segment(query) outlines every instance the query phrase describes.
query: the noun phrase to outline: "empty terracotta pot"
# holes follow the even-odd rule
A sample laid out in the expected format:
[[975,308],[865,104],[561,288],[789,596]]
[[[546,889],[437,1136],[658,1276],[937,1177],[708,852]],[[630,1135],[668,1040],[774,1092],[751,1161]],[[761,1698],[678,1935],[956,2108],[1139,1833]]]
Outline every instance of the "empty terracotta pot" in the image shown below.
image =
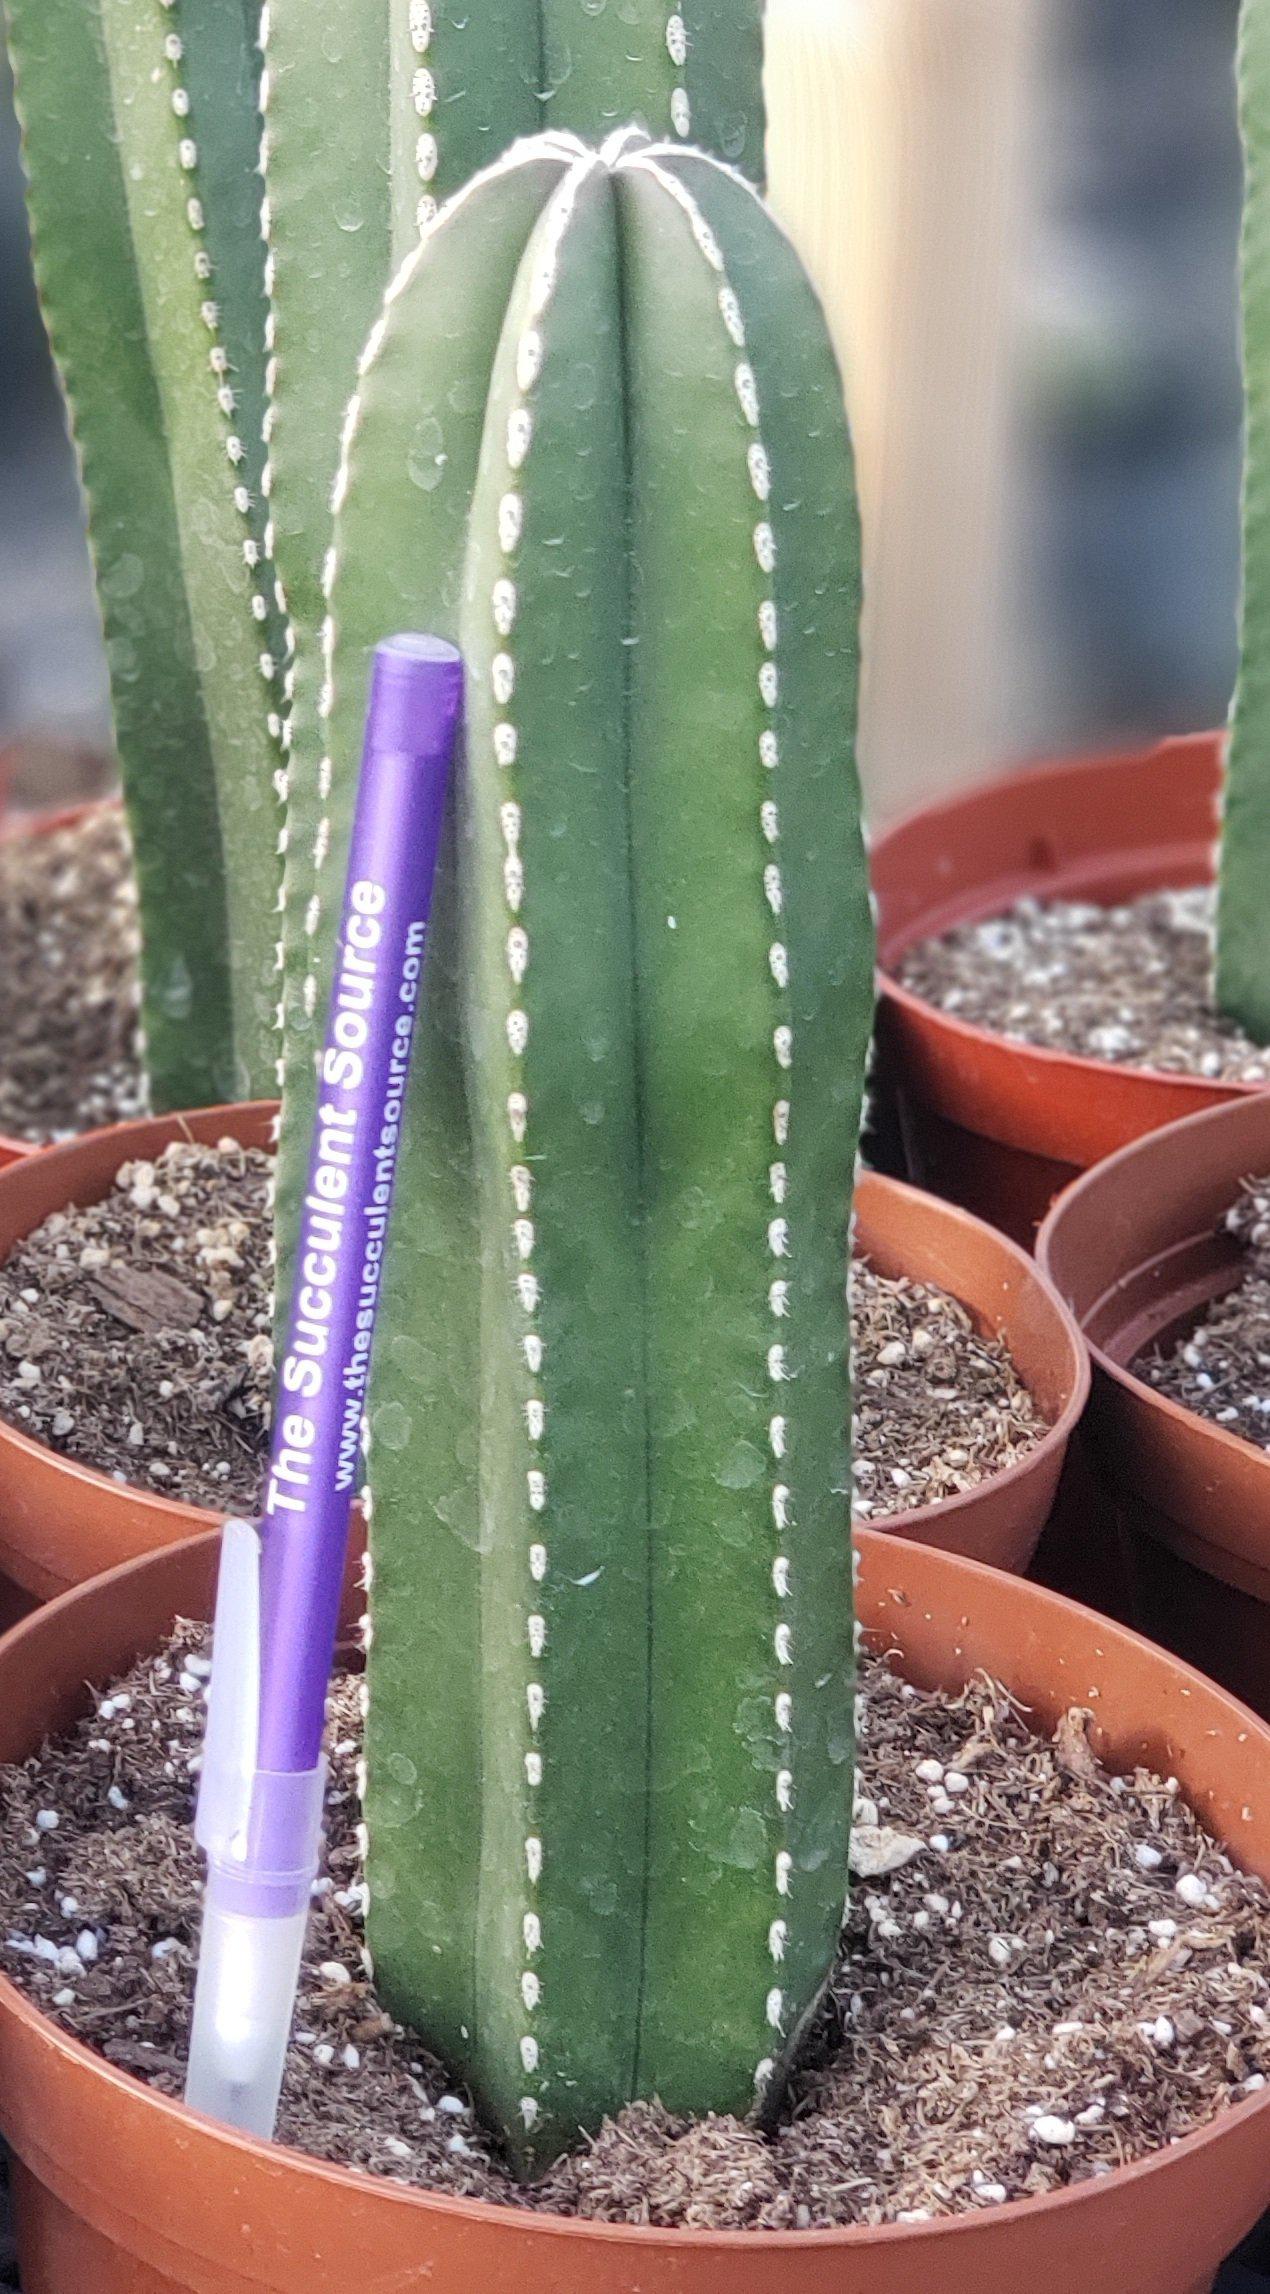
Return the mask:
[[946,1289],[968,1309],[979,1331],[1002,1338],[1022,1378],[1049,1423],[1046,1433],[1023,1459],[960,1494],[877,1519],[876,1530],[897,1537],[912,1538],[1010,1571],[1026,1571],[1052,1508],[1071,1437],[1088,1398],[1089,1374],[1082,1338],[1065,1306],[1035,1264],[1019,1246],[965,1211],[893,1179],[863,1173],[856,1192],[856,1247],[885,1276],[903,1276]]
[[[828,2232],[728,2234],[598,2226],[424,2195],[226,2132],[142,2086],[63,2034],[8,1983],[0,1980],[0,2125],[12,2148],[23,2294],[379,2294],[769,2294],[1151,2294],[1206,2294],[1219,2262],[1255,2222],[1270,2187],[1270,2088],[1149,2159],[1064,2191],[942,2221]],[[1211,1683],[1122,1629],[1031,1585],[919,1545],[862,1533],[860,1609],[869,1633],[916,1683],[958,1689],[981,1666],[1004,1680],[1045,1726],[1076,1701],[1093,1706],[1098,1750],[1115,1765],[1174,1773],[1204,1820],[1240,1862],[1270,1878],[1270,1731]],[[0,1644],[0,1761],[20,1760],[76,1720],[90,1693],[167,1635],[175,1615],[209,1615],[217,1540],[204,1538],[131,1564],[43,1609]]]
[[1253,1444],[1184,1408],[1133,1374],[1132,1364],[1148,1346],[1187,1335],[1214,1301],[1238,1282],[1244,1255],[1220,1226],[1245,1178],[1270,1172],[1270,1095],[1257,1093],[1177,1122],[1126,1147],[1077,1181],[1056,1203],[1039,1232],[1037,1257],[1081,1322],[1094,1358],[1094,1385],[1086,1424],[1091,1458],[1121,1522],[1131,1563],[1133,1620],[1263,1712],[1270,1715],[1270,1456]]
[[1024,895],[1113,903],[1156,889],[1200,884],[1212,876],[1223,737],[1215,733],[1164,742],[1148,750],[1034,767],[928,808],[886,832],[874,849],[871,868],[879,909],[878,1089],[884,1131],[898,1127],[910,1175],[1029,1243],[1053,1196],[1079,1172],[1143,1134],[1206,1106],[1254,1095],[1258,1087],[1152,1073],[1023,1045],[944,1013],[900,985],[895,970],[911,946],[952,926],[1000,913]]
[[[158,1545],[174,1543],[210,1526],[216,1514],[128,1487],[57,1452],[0,1419],[0,1622],[9,1622],[28,1608]],[[249,1146],[269,1147],[276,1107],[262,1102],[140,1121],[104,1129],[17,1161],[0,1171],[0,1258],[56,1210],[99,1201],[109,1192],[121,1164],[136,1158],[151,1159],[178,1138],[210,1143],[227,1136]]]

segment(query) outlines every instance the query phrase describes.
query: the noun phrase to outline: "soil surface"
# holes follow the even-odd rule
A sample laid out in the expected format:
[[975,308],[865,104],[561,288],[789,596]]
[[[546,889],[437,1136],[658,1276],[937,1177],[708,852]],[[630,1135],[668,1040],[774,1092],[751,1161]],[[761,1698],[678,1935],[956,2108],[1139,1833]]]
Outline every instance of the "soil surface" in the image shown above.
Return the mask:
[[52,1215],[0,1264],[0,1414],[34,1437],[117,1478],[185,1502],[226,1509],[254,1510],[267,1446],[271,1372],[269,1226],[272,1158],[227,1140],[215,1148],[176,1142],[156,1161],[123,1165],[112,1192],[99,1204]]
[[[1270,2069],[1270,1894],[1233,1870],[1167,1778],[1109,1778],[1092,1757],[1080,1710],[1044,1740],[1002,1691],[981,1677],[957,1700],[910,1690],[873,1659],[864,1666],[852,1905],[826,2002],[782,2122],[771,2137],[731,2118],[672,2119],[655,2104],[632,2106],[527,2194],[512,2184],[460,2087],[379,2008],[365,1959],[358,1821],[359,1688],[347,1675],[333,1694],[328,1842],[311,1924],[279,2126],[286,2143],[402,2182],[604,2220],[725,2228],[803,2228],[976,2210],[1099,2174],[1165,2145],[1263,2084]],[[0,1775],[0,1965],[59,2024],[168,2095],[181,2091],[195,1959],[199,1872],[189,1824],[208,1661],[203,1629],[184,1627],[161,1657],[141,1663],[89,1713],[70,1742]]]
[[1104,909],[1087,903],[1022,901],[1004,915],[958,927],[911,950],[896,969],[901,983],[946,1013],[1016,1041],[1121,1065],[1210,1078],[1264,1083],[1270,1076],[1270,1051],[1256,1045],[1214,1009],[1212,997],[1215,895],[1212,886],[1150,895],[1124,906]]
[[883,1277],[864,1261],[852,1269],[852,1314],[855,1354],[854,1509],[857,1519],[873,1519],[953,1496],[1020,1460],[1046,1432],[1047,1421],[1021,1379],[1002,1341],[979,1334],[966,1308],[942,1290],[902,1278]]
[[[271,1308],[269,1157],[228,1143],[217,1149],[174,1145],[157,1164],[129,1164],[104,1204],[58,1214],[19,1246],[0,1269],[0,1414],[65,1453],[129,1482],[198,1504],[255,1510],[268,1442]],[[941,1291],[857,1265],[852,1280],[857,1383],[856,1512],[871,1519],[954,1494],[1013,1462],[1041,1437],[1047,1424],[999,1341],[980,1337],[964,1308]]]
[[1248,1180],[1224,1224],[1247,1249],[1247,1271],[1237,1285],[1217,1300],[1187,1338],[1143,1355],[1134,1365],[1136,1374],[1181,1405],[1266,1450],[1270,1450],[1270,1179]]
[[73,827],[0,840],[0,1133],[43,1142],[144,1113],[145,1093],[138,1033],[138,935],[136,897],[126,828],[120,808],[106,805]]

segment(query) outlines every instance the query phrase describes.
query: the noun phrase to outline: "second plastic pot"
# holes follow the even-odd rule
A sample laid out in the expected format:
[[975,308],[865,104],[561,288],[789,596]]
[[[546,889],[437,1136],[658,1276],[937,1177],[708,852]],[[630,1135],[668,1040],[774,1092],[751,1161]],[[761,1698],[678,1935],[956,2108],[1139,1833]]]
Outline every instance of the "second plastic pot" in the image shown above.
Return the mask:
[[1130,1145],[1079,1179],[1055,1204],[1040,1231],[1037,1256],[1086,1331],[1095,1369],[1087,1426],[1090,1455],[1123,1529],[1131,1567],[1132,1613],[1140,1628],[1189,1659],[1266,1714],[1270,1714],[1270,1454],[1157,1391],[1133,1372],[1136,1359],[1156,1342],[1182,1339],[1240,1276],[1244,1256],[1221,1225],[1245,1178],[1270,1173],[1270,1094],[1256,1094],[1183,1120]]
[[[1047,1431],[1027,1457],[969,1491],[886,1519],[890,1534],[920,1538],[1006,1569],[1025,1570],[1050,1510],[1073,1429],[1085,1401],[1088,1377],[1083,1344],[1071,1318],[1029,1258],[979,1221],[900,1183],[866,1174],[858,1195],[860,1240],[882,1272],[940,1284],[965,1304],[980,1328],[1002,1337],[1048,1422]],[[217,1518],[214,1513],[125,1485],[50,1448],[0,1419],[0,1627],[75,1584],[155,1547],[187,1537]],[[125,1160],[154,1158],[171,1140],[235,1138],[246,1146],[269,1147],[276,1110],[273,1103],[256,1103],[120,1126],[90,1134],[0,1172],[0,1258],[55,1210],[102,1199]]]
[[1117,1066],[1018,1043],[942,1011],[899,983],[896,971],[909,948],[951,927],[999,914],[1024,896],[1115,903],[1153,890],[1202,884],[1213,874],[1223,737],[1215,732],[1114,756],[1037,765],[927,808],[882,835],[871,858],[879,915],[880,988],[877,1081],[883,1126],[899,1130],[910,1175],[1029,1243],[1053,1196],[1078,1173],[1137,1137],[1198,1109],[1254,1094],[1257,1088]]

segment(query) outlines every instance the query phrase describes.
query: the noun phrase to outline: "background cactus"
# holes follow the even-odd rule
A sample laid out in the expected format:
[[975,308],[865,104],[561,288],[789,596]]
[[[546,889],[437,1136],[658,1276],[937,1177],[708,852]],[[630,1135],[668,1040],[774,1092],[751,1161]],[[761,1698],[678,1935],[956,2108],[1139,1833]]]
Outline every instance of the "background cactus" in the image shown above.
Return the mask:
[[1245,407],[1245,445],[1240,665],[1232,721],[1220,856],[1217,950],[1217,996],[1219,1004],[1259,1043],[1270,1043],[1270,980],[1265,923],[1267,870],[1270,863],[1270,574],[1270,179],[1270,7],[1265,0],[1242,0],[1238,74],[1245,185],[1241,273]]
[[[852,753],[860,561],[839,376],[811,288],[755,195],[713,162],[627,136],[599,159],[558,135],[523,147],[456,199],[393,285],[350,412],[329,576],[322,815],[308,897],[310,1008],[324,1001],[370,647],[386,627],[431,626],[461,643],[468,666],[467,755],[433,939],[371,1411],[374,1551],[367,1796],[372,1941],[384,1996],[461,2067],[529,2167],[636,2092],[681,2108],[748,2109],[787,2053],[827,1971],[842,1911],[851,1792],[847,1224],[871,992],[871,933]],[[412,483],[412,457],[439,429],[446,448],[431,485]]]
[[[357,355],[394,265],[441,199],[517,137],[554,118],[597,134],[627,115],[702,141],[758,171],[762,149],[760,0],[696,0],[682,17],[661,0],[593,13],[578,0],[518,0],[474,10],[447,0],[72,0],[10,0],[9,28],[23,121],[39,279],[49,329],[68,394],[86,491],[141,899],[147,1063],[158,1107],[267,1093],[275,1081],[280,854],[275,792],[291,716],[314,723],[305,675],[315,658],[330,492]],[[288,835],[309,855],[308,775]]]
[[237,0],[184,0],[180,13],[154,0],[10,0],[10,32],[24,129],[37,269],[53,345],[67,386],[85,487],[144,919],[144,1020],[155,1104],[184,1106],[263,1092],[273,1083],[277,879],[274,732],[281,628],[257,524],[264,353],[263,271],[256,222],[254,8]]

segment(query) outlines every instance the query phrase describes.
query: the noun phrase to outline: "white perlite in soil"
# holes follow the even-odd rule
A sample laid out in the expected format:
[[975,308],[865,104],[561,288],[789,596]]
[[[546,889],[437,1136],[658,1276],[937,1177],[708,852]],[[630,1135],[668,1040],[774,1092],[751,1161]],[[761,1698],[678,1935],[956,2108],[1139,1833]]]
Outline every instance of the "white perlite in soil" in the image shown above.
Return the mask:
[[[781,2123],[769,2137],[733,2118],[675,2119],[652,2104],[634,2104],[527,2193],[515,2187],[462,2089],[380,2006],[362,1953],[365,1900],[358,1837],[359,1685],[347,1676],[334,1687],[325,1867],[316,1886],[279,2132],[291,2146],[409,2184],[595,2219],[688,2227],[800,2229],[970,2212],[1106,2174],[1171,2142],[1262,2087],[1270,2067],[1270,1897],[1207,1837],[1171,1778],[1107,1776],[1090,1754],[1087,1712],[1071,1711],[1052,1738],[1036,1734],[1009,1696],[981,1677],[959,1698],[915,1692],[873,1660],[865,1666],[851,1908],[828,1993]],[[58,2024],[166,2095],[182,2091],[199,1916],[199,1869],[190,1826],[208,1660],[202,1629],[183,1628],[170,1647],[99,1699],[70,1741],[0,1775],[0,1967]]]
[[145,1111],[146,1093],[139,1040],[138,919],[130,843],[121,808],[105,804],[67,826],[0,839],[0,1132],[41,1142],[139,1115]]
[[1013,1040],[1104,1062],[1213,1079],[1260,1082],[1270,1079],[1270,1054],[1217,1012],[1212,1001],[1215,893],[1207,886],[1153,894],[1113,909],[1069,901],[1022,900],[1002,916],[958,926],[909,950],[896,969],[899,982],[945,1013]]
[[967,1309],[940,1288],[899,1277],[883,1277],[865,1261],[856,1261],[851,1274],[855,1414],[853,1456],[855,1517],[866,1522],[956,1496],[1021,1460],[1044,1435],[1048,1424],[999,1339],[979,1333]]
[[125,1163],[102,1201],[56,1213],[14,1247],[0,1268],[0,1413],[24,1432],[112,1477],[187,1503],[251,1512],[256,1506],[268,1437],[272,1373],[270,1228],[273,1158],[227,1139],[214,1146],[175,1141],[156,1160]]
[[1187,1338],[1142,1356],[1134,1366],[1137,1374],[1177,1403],[1270,1452],[1270,1179],[1248,1181],[1223,1224],[1247,1249],[1247,1270],[1235,1287],[1216,1300]]

